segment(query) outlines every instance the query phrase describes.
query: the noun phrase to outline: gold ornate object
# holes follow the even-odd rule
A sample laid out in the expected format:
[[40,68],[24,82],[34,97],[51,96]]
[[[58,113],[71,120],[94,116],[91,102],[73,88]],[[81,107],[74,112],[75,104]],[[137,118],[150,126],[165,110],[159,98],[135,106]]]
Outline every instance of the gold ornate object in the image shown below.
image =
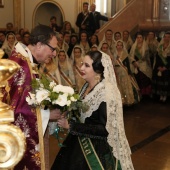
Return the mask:
[[22,158],[24,154],[26,146],[25,137],[20,128],[11,124],[10,123],[14,121],[14,115],[13,110],[11,110],[10,106],[2,102],[3,95],[1,92],[4,87],[5,87],[6,83],[5,83],[8,79],[12,77],[15,72],[20,68],[18,64],[15,62],[5,59],[1,59],[4,54],[4,53],[1,49],[0,52],[0,169],[4,169],[4,170],[13,168]]
[[[10,60],[4,59],[0,59],[0,123],[3,122],[10,122],[14,121],[13,113],[9,106],[1,101],[3,97],[2,90],[5,86],[6,84],[6,80],[7,80],[12,77],[15,72],[19,69],[19,65],[15,62]],[[1,51],[0,54],[2,54]]]
[[7,124],[0,124],[0,169],[9,169],[14,167],[22,158],[24,154],[26,146],[25,141],[25,137],[21,130],[16,126]]

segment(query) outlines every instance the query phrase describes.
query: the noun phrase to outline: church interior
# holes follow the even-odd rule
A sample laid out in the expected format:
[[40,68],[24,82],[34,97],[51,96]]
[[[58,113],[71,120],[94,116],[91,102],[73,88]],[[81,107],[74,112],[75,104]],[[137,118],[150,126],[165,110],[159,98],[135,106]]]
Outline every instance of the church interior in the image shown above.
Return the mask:
[[[112,30],[114,33],[119,32],[121,33],[127,29],[134,42],[137,31],[138,32],[143,32],[145,39],[149,32],[154,32],[157,40],[161,41],[165,33],[170,30],[170,1],[166,0],[96,0],[28,0],[0,0],[0,37],[2,32],[12,31],[18,34],[21,29],[26,30],[26,32],[31,32],[31,29],[39,24],[50,25],[50,17],[55,15],[57,19],[56,23],[60,28],[65,21],[69,21],[76,34],[78,35],[79,29],[76,24],[77,15],[83,10],[82,3],[87,2],[90,4],[96,3],[96,10],[106,17],[109,17],[108,21],[100,21],[100,27],[96,34],[101,42],[107,30]],[[148,96],[144,95],[139,102],[133,105],[123,105],[123,111],[124,125],[127,138],[131,149],[132,155],[131,155],[133,164],[135,170],[170,170],[170,110],[170,99],[168,95],[166,101],[160,102],[157,96],[152,95]],[[3,110],[4,108],[9,110],[9,106],[5,105],[0,101],[0,157],[3,156],[3,159],[0,158],[0,169],[5,170],[13,168],[11,167],[5,168],[6,164],[2,163],[9,159],[10,150],[14,151],[12,147],[7,145],[7,151],[4,151],[6,137],[1,137],[4,133],[4,126],[12,124],[13,119],[10,110],[7,116]],[[57,139],[52,134],[49,138],[49,161],[48,168],[50,169],[56,156],[60,149]],[[3,72],[0,66],[0,82],[5,80],[8,78],[3,76]],[[18,152],[23,153],[24,151],[18,147],[25,147],[22,143],[16,147]],[[18,130],[19,137],[23,138],[22,134]],[[9,139],[12,144],[11,139],[17,135],[15,134]],[[16,131],[9,127],[8,131]],[[8,27],[10,22],[12,24],[12,28]],[[4,62],[0,59],[0,65]],[[19,162],[20,156],[15,162]],[[3,83],[0,88],[4,87]],[[14,161],[13,156],[11,161]]]

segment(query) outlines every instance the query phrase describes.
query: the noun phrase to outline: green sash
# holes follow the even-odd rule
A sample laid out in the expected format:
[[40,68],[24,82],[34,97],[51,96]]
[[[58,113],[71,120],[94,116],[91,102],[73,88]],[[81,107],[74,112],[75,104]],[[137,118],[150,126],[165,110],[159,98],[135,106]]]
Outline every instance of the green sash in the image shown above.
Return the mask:
[[137,47],[135,50],[135,55],[139,60],[142,59],[142,56],[139,51]]
[[104,170],[104,169],[95,151],[95,149],[94,149],[90,139],[88,138],[82,137],[78,137],[79,142],[84,155],[87,163],[89,167],[90,170]]
[[[104,169],[98,157],[97,153],[96,153],[92,143],[91,142],[90,138],[80,137],[78,137],[79,142],[83,153],[87,163],[90,170],[104,170]],[[121,168],[120,161],[116,159],[115,162],[115,166],[114,170],[122,170]]]

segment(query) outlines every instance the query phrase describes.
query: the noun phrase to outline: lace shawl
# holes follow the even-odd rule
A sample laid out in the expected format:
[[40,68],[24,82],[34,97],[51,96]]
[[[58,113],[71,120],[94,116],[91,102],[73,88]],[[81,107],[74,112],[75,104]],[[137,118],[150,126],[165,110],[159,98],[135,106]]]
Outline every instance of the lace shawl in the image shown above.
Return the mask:
[[109,134],[107,140],[109,144],[113,149],[113,155],[119,160],[121,164],[122,170],[134,170],[131,159],[130,154],[131,156],[131,151],[127,140],[126,137],[124,129],[123,114],[121,96],[117,86],[115,75],[111,61],[109,56],[104,53],[102,53],[102,63],[104,67],[104,77],[103,81],[96,85],[92,92],[91,92],[87,95],[83,101],[83,102],[87,102],[87,103],[90,107],[90,108],[86,113],[82,113],[80,118],[83,123],[87,117],[90,117],[93,112],[93,111],[97,110],[101,102],[103,102],[103,101],[107,103],[107,119],[106,128]]
[[[99,107],[99,106],[103,101],[106,102],[105,97],[106,99],[105,94],[105,89],[103,79],[103,81],[96,85],[94,89],[83,99],[83,103],[87,103],[87,104],[89,107],[88,111],[84,113],[81,113],[80,119],[82,123],[83,122],[84,123],[86,118],[91,116],[93,112],[97,110]],[[83,89],[82,92],[83,93],[85,89]],[[86,88],[86,86],[83,87]]]

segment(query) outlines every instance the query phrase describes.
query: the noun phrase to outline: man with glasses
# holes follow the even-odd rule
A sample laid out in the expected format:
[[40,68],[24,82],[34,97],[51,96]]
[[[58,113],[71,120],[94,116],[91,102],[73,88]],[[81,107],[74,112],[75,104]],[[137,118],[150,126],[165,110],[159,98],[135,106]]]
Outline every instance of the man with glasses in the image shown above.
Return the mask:
[[[47,165],[45,168],[44,152],[43,141],[43,136],[49,119],[57,119],[60,113],[60,111],[56,109],[51,111],[47,110],[41,110],[41,113],[39,113],[42,117],[42,119],[37,116],[38,115],[37,109],[33,109],[26,101],[26,98],[32,89],[31,84],[32,79],[39,77],[38,68],[40,64],[42,64],[56,56],[57,41],[56,34],[49,26],[41,25],[37,25],[31,32],[29,41],[29,45],[27,46],[18,42],[15,47],[10,57],[10,59],[16,62],[20,65],[20,69],[9,81],[9,85],[10,89],[9,93],[11,101],[10,104],[13,107],[15,119],[14,124],[21,128],[26,138],[26,151],[24,157],[14,169],[17,170],[21,170],[25,169],[30,170],[43,170],[47,169]],[[41,120],[47,120],[45,122]]]

